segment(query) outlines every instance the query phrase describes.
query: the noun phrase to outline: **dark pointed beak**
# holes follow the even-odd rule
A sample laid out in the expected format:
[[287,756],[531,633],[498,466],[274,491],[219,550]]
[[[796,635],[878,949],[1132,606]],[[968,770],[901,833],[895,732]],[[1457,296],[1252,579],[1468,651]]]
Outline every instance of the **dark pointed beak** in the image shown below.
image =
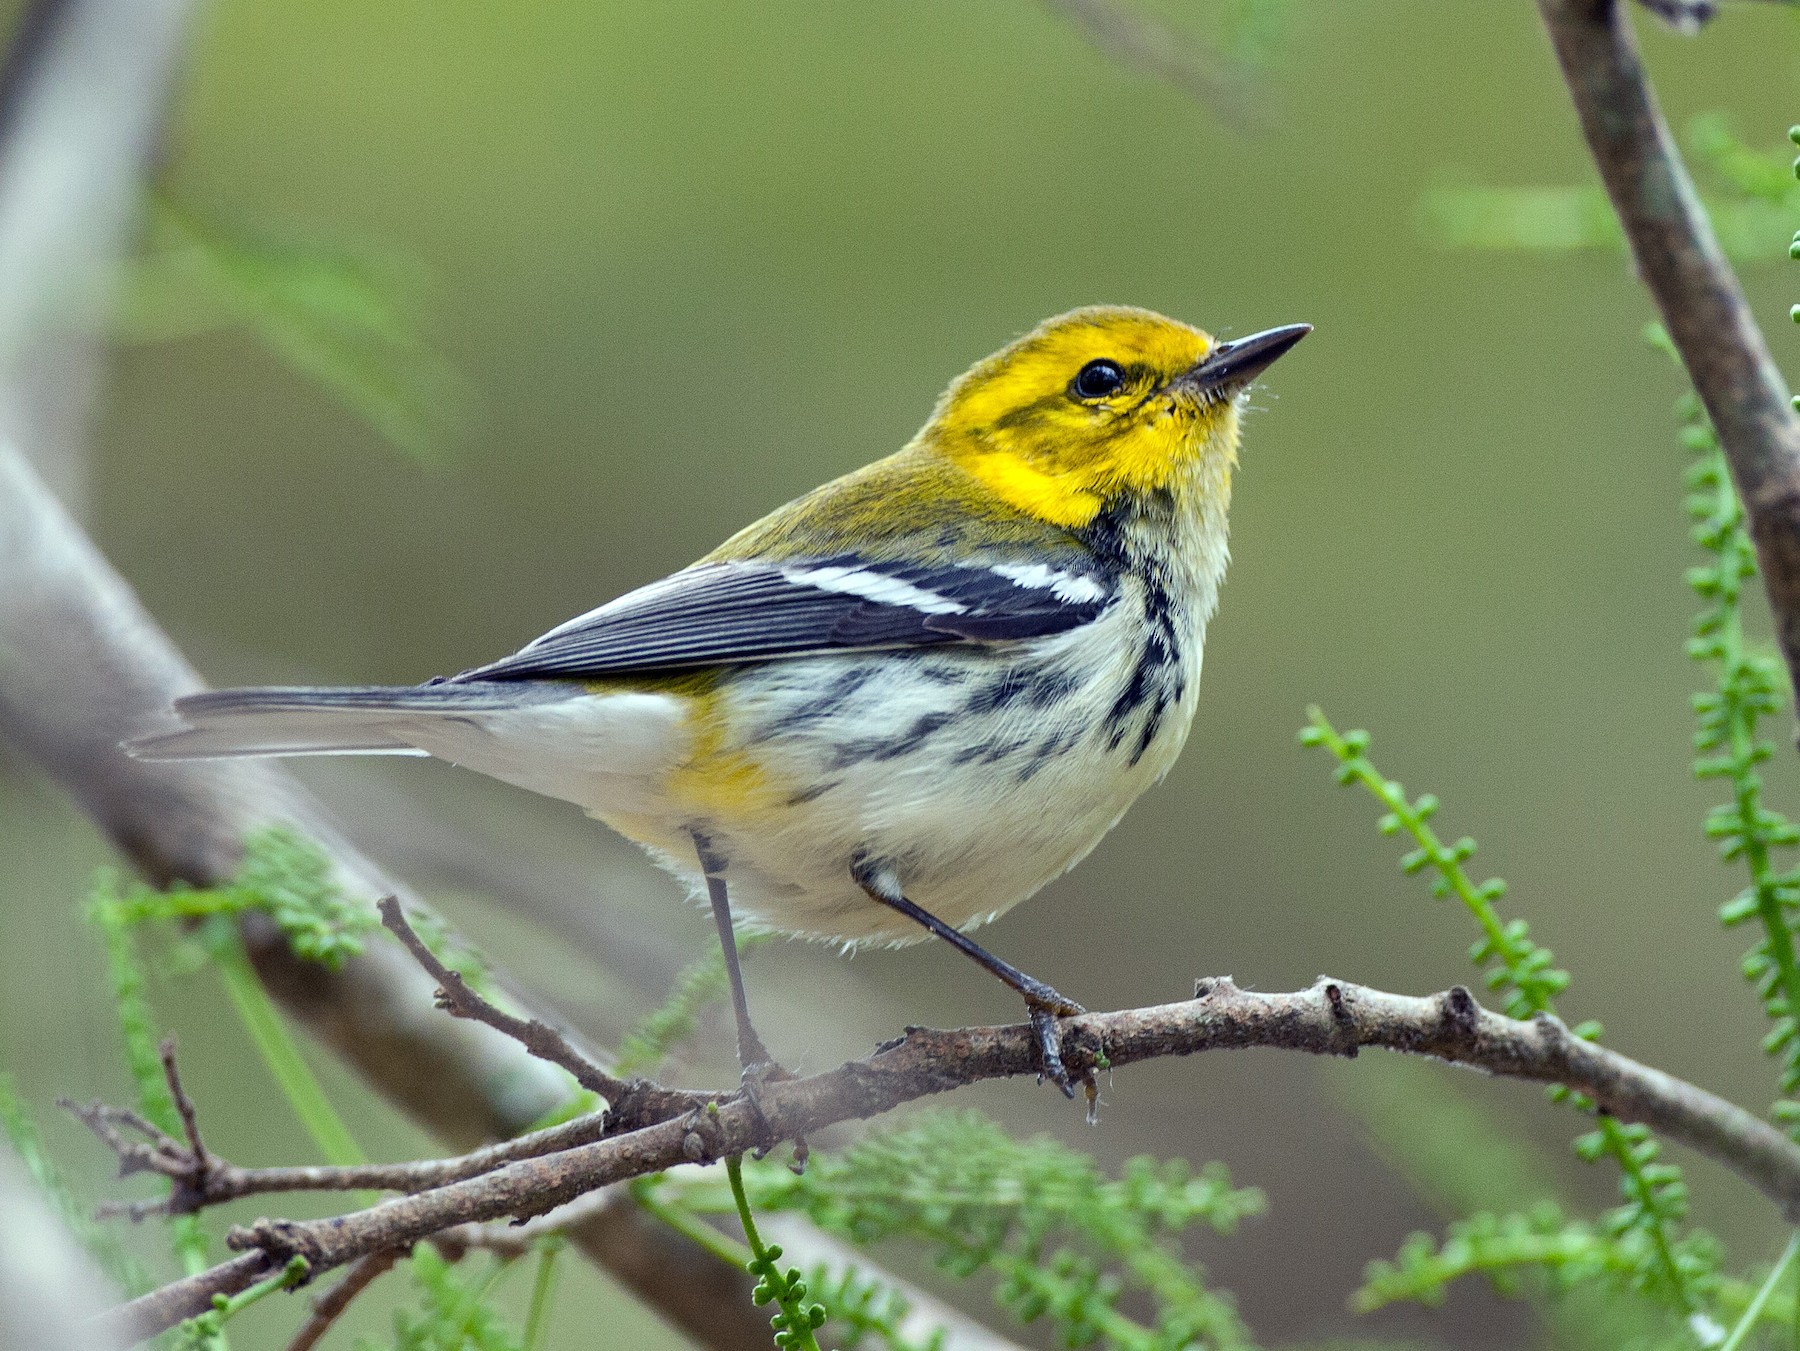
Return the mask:
[[1177,379],[1191,389],[1204,392],[1233,392],[1254,378],[1312,331],[1312,325],[1301,323],[1282,326],[1216,345],[1198,364]]

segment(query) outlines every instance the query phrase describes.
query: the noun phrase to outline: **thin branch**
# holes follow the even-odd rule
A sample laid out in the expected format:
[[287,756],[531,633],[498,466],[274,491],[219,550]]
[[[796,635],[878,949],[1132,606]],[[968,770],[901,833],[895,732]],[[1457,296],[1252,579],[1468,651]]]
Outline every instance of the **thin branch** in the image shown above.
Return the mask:
[[388,894],[377,903],[382,924],[393,933],[424,970],[438,983],[436,1005],[455,1017],[483,1023],[518,1041],[533,1056],[564,1069],[584,1088],[615,1104],[623,1100],[631,1087],[577,1051],[564,1035],[539,1018],[521,1018],[504,1012],[474,990],[461,973],[447,966],[432,952],[406,918],[397,897]]
[[91,1322],[93,1340],[104,1345],[126,1347],[211,1309],[214,1296],[238,1294],[279,1268],[263,1251],[245,1253],[228,1261],[135,1298],[105,1313]]
[[[57,1105],[77,1116],[118,1158],[120,1178],[150,1171],[183,1183],[192,1176],[192,1157],[180,1144],[135,1111],[98,1102],[83,1106],[63,1097]],[[146,1204],[141,1210],[137,1205],[101,1207],[105,1215],[124,1214],[135,1220],[154,1214],[168,1212],[167,1200]],[[126,1130],[142,1138],[127,1138]]]
[[1716,239],[1650,88],[1624,8],[1617,0],[1537,0],[1597,168],[1632,249],[1641,276],[1717,431],[1750,521],[1762,575],[1791,677],[1800,688],[1800,429],[1784,381]]
[[612,1189],[589,1193],[554,1211],[523,1223],[466,1224],[433,1235],[430,1243],[449,1261],[459,1261],[472,1251],[484,1251],[509,1260],[526,1256],[538,1240],[555,1235],[565,1235],[572,1229],[585,1224],[609,1210],[629,1207],[633,1204],[627,1190]]
[[[1112,1068],[1159,1057],[1260,1046],[1348,1057],[1369,1046],[1426,1055],[1510,1077],[1563,1085],[1587,1096],[1608,1116],[1647,1123],[1728,1167],[1775,1202],[1789,1222],[1800,1217],[1800,1147],[1771,1126],[1710,1092],[1579,1038],[1547,1014],[1524,1022],[1486,1011],[1461,986],[1429,998],[1397,995],[1327,978],[1295,994],[1245,992],[1226,979],[1202,982],[1193,1001],[1066,1020],[1064,1054],[1072,1073]],[[420,1241],[455,1225],[537,1216],[598,1188],[686,1163],[707,1163],[802,1137],[841,1121],[874,1116],[909,1101],[989,1079],[1036,1074],[1039,1063],[1033,1029],[1016,1026],[943,1031],[916,1028],[867,1057],[810,1078],[764,1084],[755,1103],[740,1099],[552,1155],[518,1161],[471,1179],[391,1201],[351,1215],[310,1222],[266,1220],[231,1231],[226,1242],[264,1257],[242,1280],[300,1255],[318,1274],[375,1252]],[[127,1306],[118,1317],[142,1337],[166,1327]],[[159,1318],[187,1316],[165,1301],[157,1306]]]
[[584,1088],[608,1100],[604,1131],[610,1134],[654,1124],[718,1101],[722,1094],[670,1089],[643,1078],[619,1079],[577,1049],[563,1033],[537,1017],[522,1018],[506,1013],[471,987],[464,976],[438,959],[407,919],[397,898],[390,895],[376,903],[382,922],[437,984],[436,1005],[454,1017],[482,1023],[517,1041],[531,1056],[565,1070]]
[[394,1249],[368,1255],[353,1264],[343,1278],[324,1295],[314,1300],[312,1313],[288,1344],[287,1351],[310,1351],[323,1337],[356,1297],[378,1278],[390,1270],[405,1254],[400,1250]]
[[[561,1124],[448,1159],[387,1164],[243,1168],[210,1153],[204,1179],[175,1196],[114,1209],[136,1221],[154,1215],[189,1213],[249,1196],[308,1191],[376,1191],[415,1192],[478,1176],[511,1162],[557,1152],[606,1137],[611,1124],[608,1113],[592,1113]],[[121,1177],[151,1171],[184,1185],[192,1182],[195,1172],[191,1152],[134,1112],[98,1103],[82,1106],[64,1101],[62,1105],[75,1114],[119,1159]],[[140,1140],[125,1137],[121,1125],[144,1137]]]
[[187,1144],[187,1151],[191,1164],[192,1183],[202,1188],[213,1161],[204,1144],[200,1133],[196,1108],[181,1080],[176,1060],[176,1038],[171,1034],[164,1037],[159,1046],[159,1056],[168,1088],[182,1126]]

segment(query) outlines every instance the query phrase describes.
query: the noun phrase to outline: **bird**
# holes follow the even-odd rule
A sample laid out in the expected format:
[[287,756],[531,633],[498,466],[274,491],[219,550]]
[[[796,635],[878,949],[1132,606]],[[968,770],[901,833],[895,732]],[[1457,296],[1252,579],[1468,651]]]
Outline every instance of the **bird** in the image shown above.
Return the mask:
[[855,948],[945,939],[1023,996],[1045,1076],[1073,1096],[1061,1053],[1061,1021],[1083,1006],[985,950],[968,936],[1076,865],[1174,763],[1193,722],[1204,641],[1228,561],[1227,516],[1243,411],[1254,380],[1312,329],[1293,323],[1229,340],[1142,308],[1093,305],[1050,318],[955,378],[906,446],[772,511],[691,565],[561,624],[501,659],[413,686],[267,687],[196,692],[173,702],[181,726],[127,742],[129,754],[147,760],[360,753],[430,755],[575,805],[640,846],[711,907],[722,944],[746,1079],[776,1066],[753,1025],[735,945],[735,923]]

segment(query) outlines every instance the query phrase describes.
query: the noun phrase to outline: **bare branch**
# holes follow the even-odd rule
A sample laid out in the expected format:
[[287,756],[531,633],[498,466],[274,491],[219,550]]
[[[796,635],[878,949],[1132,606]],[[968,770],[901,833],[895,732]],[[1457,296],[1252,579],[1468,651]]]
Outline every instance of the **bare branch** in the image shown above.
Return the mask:
[[[182,1188],[176,1195],[153,1202],[129,1205],[120,1210],[134,1220],[157,1214],[189,1213],[249,1196],[306,1191],[376,1191],[415,1192],[481,1175],[507,1163],[565,1150],[603,1138],[608,1132],[609,1114],[595,1113],[452,1158],[393,1164],[251,1168],[237,1166],[210,1153],[203,1179],[190,1187],[195,1171],[191,1152],[130,1110],[96,1104],[81,1106],[64,1102],[119,1159],[121,1177],[147,1171],[171,1178]],[[121,1125],[145,1137],[141,1141],[124,1137]]]
[[441,962],[408,922],[396,897],[388,894],[377,903],[383,926],[393,933],[424,970],[438,983],[436,1005],[455,1017],[483,1023],[516,1040],[533,1056],[565,1070],[584,1088],[615,1104],[622,1101],[629,1092],[629,1086],[577,1051],[564,1035],[540,1019],[518,1017],[504,1012],[471,988],[462,974]]
[[312,1313],[288,1344],[287,1351],[310,1351],[324,1336],[358,1294],[393,1267],[405,1253],[399,1250],[389,1250],[368,1255],[352,1265],[344,1277],[324,1295],[314,1300]]
[[249,1252],[201,1272],[142,1295],[101,1315],[91,1323],[94,1340],[102,1344],[126,1347],[210,1309],[214,1295],[234,1295],[272,1273],[276,1269],[264,1252]]
[[159,1046],[159,1055],[166,1082],[183,1128],[191,1161],[194,1181],[203,1186],[212,1161],[201,1137],[196,1109],[181,1080],[176,1061],[176,1038],[171,1034],[164,1037]]
[[1537,0],[1597,168],[1631,246],[1636,265],[1715,427],[1748,514],[1761,572],[1790,676],[1800,688],[1800,429],[1784,381],[1716,239],[1650,89],[1624,8],[1617,0]]
[[443,1231],[433,1236],[430,1243],[449,1261],[458,1261],[472,1251],[485,1251],[510,1260],[525,1256],[537,1241],[547,1236],[564,1234],[611,1209],[633,1207],[626,1192],[615,1189],[590,1193],[552,1212],[522,1223],[467,1224]]
[[[1430,998],[1399,995],[1323,978],[1307,990],[1282,995],[1242,991],[1228,979],[1202,982],[1193,1001],[1066,1020],[1064,1054],[1072,1073],[1116,1068],[1147,1059],[1256,1046],[1347,1056],[1369,1046],[1429,1056],[1535,1082],[1561,1084],[1591,1099],[1604,1114],[1648,1124],[1727,1166],[1775,1202],[1789,1222],[1800,1220],[1800,1147],[1765,1122],[1713,1094],[1574,1035],[1547,1014],[1524,1022],[1485,1011],[1461,986]],[[310,1222],[266,1220],[230,1232],[228,1244],[262,1254],[264,1262],[241,1273],[245,1283],[298,1255],[318,1274],[380,1250],[412,1244],[456,1225],[537,1216],[595,1189],[686,1163],[706,1163],[790,1141],[845,1120],[875,1116],[906,1102],[984,1080],[1038,1072],[1035,1032],[1027,1025],[947,1031],[913,1029],[868,1057],[809,1078],[764,1084],[756,1102],[734,1100],[636,1131],[508,1165],[473,1178],[391,1201],[351,1215]],[[143,1336],[167,1326],[134,1314],[131,1326]],[[164,1302],[159,1317],[184,1316]]]

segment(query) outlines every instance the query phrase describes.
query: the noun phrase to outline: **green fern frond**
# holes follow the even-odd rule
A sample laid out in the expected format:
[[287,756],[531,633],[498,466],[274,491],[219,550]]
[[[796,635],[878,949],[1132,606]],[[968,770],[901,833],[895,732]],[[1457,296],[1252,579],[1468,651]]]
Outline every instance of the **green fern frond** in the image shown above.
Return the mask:
[[327,392],[389,442],[421,462],[437,462],[465,419],[469,391],[451,363],[428,338],[424,321],[426,278],[418,264],[366,245],[303,237],[291,228],[251,227],[161,196],[152,200],[148,250],[130,267],[115,328],[127,340],[155,341],[226,328],[246,329],[289,367]]
[[[1228,1297],[1206,1289],[1200,1269],[1185,1259],[1174,1240],[1197,1223],[1226,1234],[1265,1205],[1259,1192],[1234,1188],[1222,1167],[1211,1164],[1195,1173],[1185,1162],[1134,1159],[1117,1179],[1107,1178],[1091,1158],[1044,1137],[1019,1142],[979,1113],[925,1113],[901,1128],[872,1135],[838,1156],[815,1155],[803,1176],[771,1163],[745,1167],[746,1184],[758,1208],[801,1211],[823,1228],[862,1244],[906,1239],[930,1246],[940,1266],[961,1280],[986,1271],[995,1278],[995,1299],[1023,1322],[1048,1317],[1072,1346],[1096,1341],[1119,1351],[1175,1351],[1186,1347],[1249,1348],[1252,1341]],[[1119,1310],[1119,1301],[1130,1290],[1148,1296],[1155,1312],[1143,1323]]]
[[[1302,744],[1324,748],[1338,763],[1336,778],[1341,785],[1362,787],[1386,810],[1378,824],[1383,834],[1405,833],[1416,845],[1400,861],[1405,873],[1431,872],[1433,896],[1458,899],[1482,931],[1468,955],[1485,970],[1487,988],[1504,994],[1506,1012],[1517,1019],[1555,1011],[1555,998],[1568,986],[1569,974],[1555,967],[1552,953],[1534,942],[1524,919],[1503,920],[1495,905],[1505,893],[1505,883],[1496,877],[1476,884],[1464,866],[1478,848],[1468,836],[1447,845],[1429,823],[1440,805],[1434,795],[1410,798],[1401,784],[1381,773],[1367,756],[1370,734],[1357,729],[1340,734],[1317,707],[1308,710],[1309,724],[1299,733]],[[1691,1256],[1708,1249],[1682,1238],[1678,1230],[1686,1215],[1686,1185],[1678,1168],[1657,1162],[1659,1147],[1641,1126],[1627,1127],[1609,1117],[1601,1117],[1597,1131],[1577,1141],[1577,1153],[1588,1162],[1610,1156],[1620,1168],[1623,1205],[1608,1214],[1607,1227],[1643,1235],[1644,1267],[1637,1287],[1662,1297],[1686,1315],[1700,1310],[1717,1267],[1706,1269]],[[1602,1028],[1590,1021],[1571,1029],[1579,1037],[1597,1040]],[[1593,1104],[1558,1087],[1551,1096],[1570,1099],[1585,1111]]]
[[825,1330],[835,1338],[836,1351],[859,1351],[866,1347],[887,1351],[941,1351],[948,1334],[944,1328],[931,1329],[918,1336],[908,1334],[904,1326],[913,1311],[910,1301],[895,1288],[878,1278],[866,1276],[853,1265],[836,1272],[818,1263],[805,1278],[816,1299],[830,1312]]
[[[1789,697],[1786,673],[1774,655],[1756,649],[1746,637],[1742,613],[1743,589],[1757,574],[1754,547],[1716,435],[1700,399],[1690,390],[1678,400],[1682,445],[1696,456],[1685,477],[1693,539],[1713,560],[1689,570],[1686,580],[1703,602],[1687,651],[1714,674],[1713,688],[1694,695],[1696,778],[1723,780],[1731,798],[1708,813],[1704,829],[1726,863],[1742,861],[1750,884],[1719,909],[1720,921],[1729,928],[1755,919],[1762,933],[1740,964],[1771,1022],[1763,1050],[1778,1059],[1782,1094],[1800,1093],[1800,958],[1796,952],[1793,911],[1800,905],[1800,870],[1777,861],[1800,840],[1800,831],[1787,817],[1765,805],[1759,765],[1775,753],[1773,743],[1759,734],[1762,718],[1778,713]],[[1800,1128],[1800,1103],[1782,1102],[1775,1111],[1792,1129]],[[1653,329],[1648,335],[1652,344],[1675,356],[1665,334]]]
[[523,1345],[494,1307],[491,1297],[511,1265],[491,1260],[486,1270],[468,1279],[427,1244],[414,1248],[409,1266],[417,1298],[416,1305],[395,1311],[393,1351],[523,1351]]
[[1545,1276],[1553,1288],[1570,1288],[1600,1276],[1628,1283],[1639,1272],[1638,1259],[1619,1243],[1582,1222],[1568,1220],[1557,1205],[1545,1203],[1524,1214],[1479,1213],[1449,1226],[1442,1241],[1422,1232],[1411,1235],[1391,1261],[1372,1261],[1352,1302],[1357,1311],[1367,1313],[1397,1302],[1414,1302],[1432,1306],[1442,1304],[1452,1283],[1470,1275],[1484,1276],[1501,1294],[1518,1295],[1525,1274]]
[[[700,1015],[710,1003],[722,998],[728,989],[728,979],[722,951],[713,943],[706,954],[683,967],[677,975],[670,995],[663,1005],[645,1017],[621,1039],[616,1070],[622,1076],[654,1070],[675,1047],[692,1035]],[[773,939],[771,934],[739,934],[736,940],[740,955]]]
[[283,825],[254,831],[246,838],[242,862],[231,880],[217,887],[200,889],[177,885],[162,891],[108,874],[104,888],[110,917],[127,927],[159,921],[178,921],[261,912],[281,929],[297,956],[334,968],[363,951],[363,936],[380,927],[373,908],[348,898],[333,876],[329,859],[316,844]]

